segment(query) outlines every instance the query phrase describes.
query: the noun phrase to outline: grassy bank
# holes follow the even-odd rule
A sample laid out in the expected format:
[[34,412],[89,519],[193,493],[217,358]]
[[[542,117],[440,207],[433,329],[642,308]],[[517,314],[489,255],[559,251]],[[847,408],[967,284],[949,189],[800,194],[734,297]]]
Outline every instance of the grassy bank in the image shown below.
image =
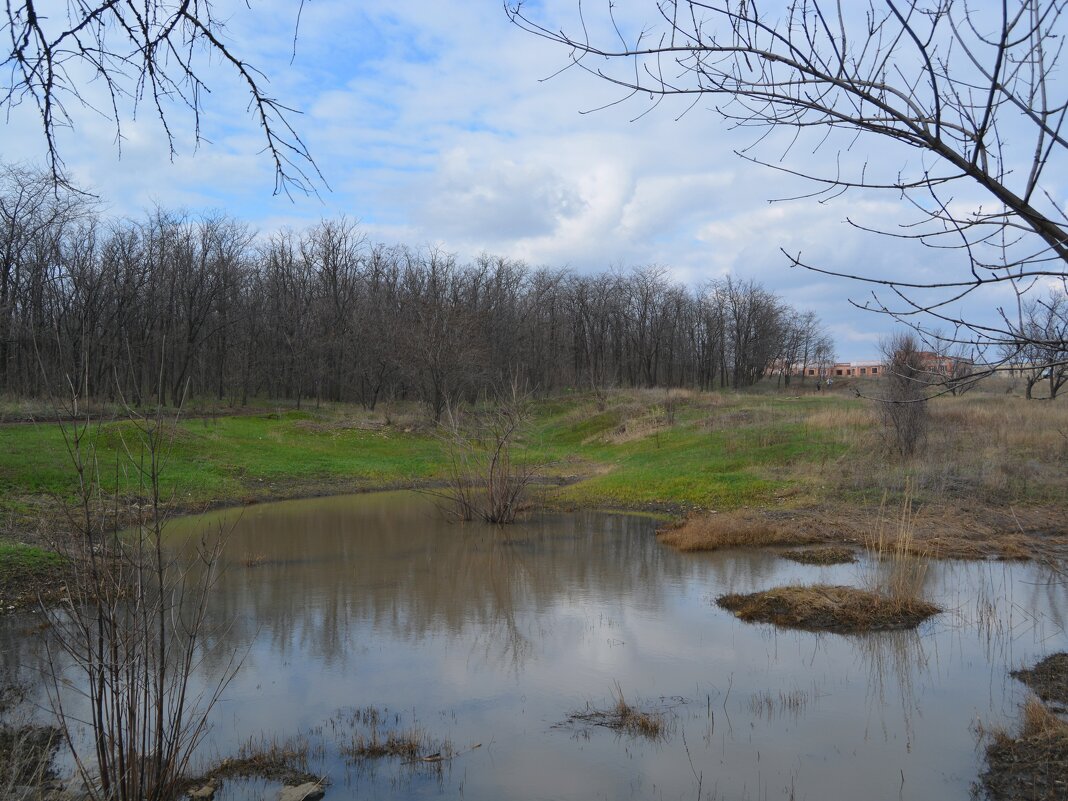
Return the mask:
[[[908,488],[922,516],[943,520],[939,529],[971,526],[973,536],[1001,537],[1019,522],[1034,518],[1034,528],[1057,529],[1067,502],[1062,489],[1068,484],[1068,406],[981,392],[933,400],[930,433],[924,454],[908,462],[887,458],[872,402],[839,394],[727,394],[652,390],[616,392],[601,401],[588,394],[567,394],[535,403],[532,422],[519,443],[518,458],[536,461],[553,484],[544,490],[543,502],[566,507],[589,506],[657,510],[678,517],[737,511],[771,520],[805,519],[800,544],[823,539],[856,539],[840,535],[889,498],[890,503]],[[421,485],[445,479],[449,453],[420,407],[394,404],[371,413],[343,404],[302,411],[282,409],[181,420],[173,428],[162,473],[164,494],[180,510],[310,495]],[[62,504],[74,501],[76,485],[59,427],[53,424],[0,425],[0,536],[26,541],[59,524]],[[138,452],[132,424],[112,420],[93,427],[90,436],[103,485],[133,503],[138,493],[123,470],[127,451]],[[9,547],[0,557],[8,565],[16,558]]]

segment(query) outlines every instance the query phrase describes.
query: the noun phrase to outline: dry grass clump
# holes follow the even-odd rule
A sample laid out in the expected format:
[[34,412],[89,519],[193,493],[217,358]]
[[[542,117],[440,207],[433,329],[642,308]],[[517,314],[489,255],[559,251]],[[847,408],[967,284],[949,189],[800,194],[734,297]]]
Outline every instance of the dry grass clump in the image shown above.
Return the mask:
[[717,598],[717,604],[747,622],[763,622],[794,629],[848,633],[912,628],[942,610],[928,602],[914,598],[904,599],[888,597],[882,594],[845,586],[812,585],[808,586],[785,586],[749,594],[728,594]]
[[668,722],[662,710],[643,709],[626,701],[619,683],[614,688],[614,703],[609,709],[598,709],[587,703],[585,710],[572,712],[568,717],[567,723],[571,725],[595,726],[607,728],[618,732],[651,740],[658,740],[666,738],[668,734]]
[[671,527],[660,530],[657,535],[661,542],[684,551],[710,551],[728,548],[741,548],[808,545],[826,539],[812,530],[814,526],[804,525],[808,521],[784,518],[777,519],[764,512],[746,509],[691,517]]
[[1021,731],[1021,736],[1028,738],[1040,737],[1045,738],[1068,738],[1068,722],[1061,719],[1048,708],[1039,699],[1031,697],[1023,705],[1023,717]]
[[1031,697],[1023,706],[1020,733],[1016,738],[1004,731],[995,731],[986,752],[988,768],[982,777],[982,783],[990,797],[996,801],[1065,801],[1068,797],[1068,724],[1048,709],[1037,698]]
[[598,438],[597,441],[615,445],[620,445],[649,437],[667,428],[669,424],[662,410],[658,408],[645,410],[643,414],[626,418],[612,431]]
[[[337,730],[339,726],[348,739],[341,742],[340,752],[353,760],[360,761],[388,758],[398,758],[406,762],[441,762],[452,758],[455,754],[452,744],[448,739],[439,744],[434,744],[423,729],[415,726],[400,727],[401,715],[374,707],[366,707],[354,710],[350,714],[339,713],[332,722]],[[346,733],[354,729],[350,737]]]
[[23,797],[21,790],[27,787],[42,788],[54,779],[53,758],[63,742],[61,729],[50,725],[39,725],[32,722],[25,686],[0,682],[0,799]]
[[897,602],[908,603],[920,599],[929,564],[925,548],[916,542],[915,517],[912,501],[911,487],[907,484],[900,512],[894,520],[888,520],[885,510],[886,498],[880,508],[876,526],[865,544],[875,567],[871,577],[872,590]]
[[224,759],[198,777],[188,779],[184,784],[188,787],[201,786],[208,783],[214,784],[220,780],[230,778],[262,778],[290,785],[297,785],[317,781],[321,778],[308,771],[309,744],[304,737],[286,740],[270,739],[250,740],[241,746],[236,756]]
[[39,787],[54,775],[52,766],[53,758],[62,743],[62,734],[58,728],[51,726],[25,725],[0,727],[0,798],[7,797],[7,793],[16,793],[19,786]]
[[856,563],[856,556],[852,549],[841,547],[820,548],[786,551],[779,554],[784,558],[803,564],[818,565],[830,565]]
[[406,759],[418,759],[426,734],[419,729],[413,728],[405,731],[390,731],[380,732],[374,730],[368,735],[356,734],[350,747],[343,749],[344,753],[358,759],[373,759],[387,757],[398,757]]
[[835,442],[847,445],[853,445],[868,432],[874,428],[877,420],[871,407],[843,406],[836,405],[820,409],[807,415],[803,421],[808,431],[830,432]]

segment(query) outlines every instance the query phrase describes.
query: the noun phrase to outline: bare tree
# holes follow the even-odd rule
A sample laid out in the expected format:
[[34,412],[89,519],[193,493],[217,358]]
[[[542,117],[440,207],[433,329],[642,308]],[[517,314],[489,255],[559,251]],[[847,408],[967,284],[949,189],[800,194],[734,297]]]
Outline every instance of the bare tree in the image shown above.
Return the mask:
[[210,60],[222,64],[236,75],[248,92],[250,109],[260,128],[275,171],[275,192],[312,191],[323,179],[290,119],[296,112],[268,93],[266,76],[236,53],[211,0],[148,0],[144,3],[81,0],[44,7],[34,0],[6,3],[0,24],[9,42],[3,65],[8,78],[0,87],[0,107],[7,109],[30,102],[38,111],[52,177],[64,181],[63,161],[57,131],[74,125],[72,106],[85,106],[112,119],[121,148],[124,118],[134,118],[143,104],[159,122],[172,157],[176,150],[175,114],[190,113],[195,144],[202,142],[201,121],[204,98],[211,92],[207,80]]
[[[811,0],[767,5],[749,0],[660,0],[643,12],[605,0],[601,16],[578,4],[579,17],[570,29],[527,9],[522,0],[506,0],[506,12],[518,27],[567,47],[569,63],[623,90],[613,102],[649,100],[645,112],[672,98],[682,98],[681,113],[707,99],[732,126],[757,129],[759,138],[739,155],[814,182],[814,191],[803,196],[823,201],[853,190],[884,190],[904,200],[915,219],[897,228],[880,228],[849,220],[860,228],[919,242],[934,250],[960,250],[959,270],[927,281],[831,270],[803,262],[800,254],[786,254],[790,264],[860,282],[872,288],[870,299],[854,303],[910,324],[922,336],[934,327],[949,325],[958,343],[985,348],[1029,343],[1021,318],[1023,299],[1040,283],[1052,281],[1064,288],[1068,271],[1068,221],[1055,182],[1066,166],[1068,86],[1059,76],[1068,10],[1062,0],[1009,0],[995,5],[963,0]],[[965,298],[1004,285],[1015,299],[990,316],[959,311]],[[761,141],[805,154],[794,161],[759,156]],[[809,145],[833,151],[828,173],[813,173]],[[865,146],[882,141],[884,152],[864,157]]]
[[1046,296],[1029,300],[1023,307],[1020,339],[1003,347],[1006,357],[1014,360],[1014,369],[1024,374],[1026,398],[1032,399],[1035,385],[1044,379],[1048,380],[1049,398],[1054,400],[1060,390],[1068,380],[1068,293],[1053,289]]
[[84,376],[86,397],[109,402],[127,398],[134,407],[163,402],[176,408],[182,398],[246,404],[255,399],[357,401],[372,411],[380,398],[420,400],[437,420],[449,406],[476,401],[515,378],[536,394],[568,387],[591,389],[604,406],[610,386],[743,388],[766,378],[771,366],[808,363],[827,340],[819,322],[754,282],[725,278],[694,290],[671,280],[661,268],[619,269],[582,277],[562,269],[530,268],[513,259],[484,255],[466,264],[439,250],[369,244],[358,226],[347,219],[325,220],[304,231],[281,230],[258,237],[245,225],[224,215],[153,210],[141,220],[109,219],[73,193],[51,191],[47,176],[14,170],[0,187],[0,220],[5,225],[0,280],[0,393],[39,398],[63,391],[34,368],[39,358],[55,368],[51,381],[64,374]]

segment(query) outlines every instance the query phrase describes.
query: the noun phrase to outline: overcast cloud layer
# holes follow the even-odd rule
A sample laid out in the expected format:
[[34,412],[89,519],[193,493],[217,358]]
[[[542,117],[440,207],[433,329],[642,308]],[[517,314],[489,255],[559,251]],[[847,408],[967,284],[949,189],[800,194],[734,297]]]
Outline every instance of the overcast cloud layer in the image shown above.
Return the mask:
[[[497,0],[446,0],[408,3],[308,1],[291,64],[296,3],[278,0],[231,8],[229,32],[235,49],[270,77],[273,94],[303,112],[296,123],[331,188],[319,197],[272,197],[273,174],[241,88],[221,65],[214,65],[203,132],[210,141],[195,153],[189,136],[178,139],[179,154],[169,162],[161,131],[150,113],[124,123],[121,159],[112,122],[88,111],[76,115],[77,128],[59,139],[74,180],[100,194],[113,214],[134,215],[152,205],[222,209],[265,230],[344,213],[359,220],[374,240],[438,245],[466,260],[483,251],[581,271],[654,264],[666,266],[677,279],[695,285],[728,273],[757,280],[800,308],[816,311],[834,335],[841,359],[873,358],[891,321],[853,308],[847,299],[865,300],[865,287],[788,267],[780,248],[826,268],[898,275],[934,275],[958,257],[863,233],[844,223],[847,214],[890,226],[906,220],[906,209],[889,197],[854,194],[826,206],[807,201],[769,204],[767,200],[804,191],[778,173],[746,163],[731,152],[750,140],[728,130],[713,112],[698,107],[677,121],[669,106],[631,122],[645,108],[640,102],[582,114],[616,97],[609,86],[574,72],[543,82],[564,63],[566,53],[511,26]],[[0,157],[43,163],[43,143],[31,108],[19,108],[9,116]],[[575,12],[572,0],[551,1],[545,15],[568,19]],[[896,157],[870,141],[868,155],[876,161]]]

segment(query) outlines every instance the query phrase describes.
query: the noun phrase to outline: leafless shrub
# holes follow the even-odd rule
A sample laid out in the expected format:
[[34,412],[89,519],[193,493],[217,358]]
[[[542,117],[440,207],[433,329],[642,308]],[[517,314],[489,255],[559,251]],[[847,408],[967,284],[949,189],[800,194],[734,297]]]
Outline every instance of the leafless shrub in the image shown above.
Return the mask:
[[[93,420],[79,415],[78,394],[74,391],[63,433],[78,482],[78,507],[70,519],[77,536],[72,544],[63,544],[72,564],[63,607],[48,612],[55,636],[49,641],[50,697],[61,731],[91,798],[112,801],[168,801],[176,796],[191,756],[206,732],[208,713],[237,668],[231,661],[213,686],[195,692],[191,680],[201,660],[208,597],[218,577],[221,538],[202,538],[189,553],[177,556],[164,547],[165,510],[159,480],[166,453],[168,421],[160,409],[150,418],[130,413],[131,426],[124,441],[125,461],[114,466],[116,485],[123,476],[135,483],[142,513],[134,530],[120,535],[113,532],[119,519],[120,490],[109,498],[101,485],[101,470],[93,447]],[[80,736],[83,723],[88,723],[89,738]],[[81,720],[80,703],[87,707],[87,720]]]
[[459,520],[468,521],[476,519],[495,524],[511,524],[522,509],[529,488],[539,466],[538,462],[517,460],[514,453],[517,442],[525,430],[530,417],[530,398],[513,383],[507,393],[500,395],[497,402],[488,408],[465,413],[449,408],[442,427],[450,459],[447,489],[433,494],[444,499],[449,512]]
[[914,334],[898,332],[883,344],[883,348],[887,363],[887,372],[882,382],[883,396],[878,403],[887,436],[887,445],[890,451],[904,458],[910,457],[922,450],[926,442],[929,415],[926,391],[929,372],[923,361],[924,357]]

